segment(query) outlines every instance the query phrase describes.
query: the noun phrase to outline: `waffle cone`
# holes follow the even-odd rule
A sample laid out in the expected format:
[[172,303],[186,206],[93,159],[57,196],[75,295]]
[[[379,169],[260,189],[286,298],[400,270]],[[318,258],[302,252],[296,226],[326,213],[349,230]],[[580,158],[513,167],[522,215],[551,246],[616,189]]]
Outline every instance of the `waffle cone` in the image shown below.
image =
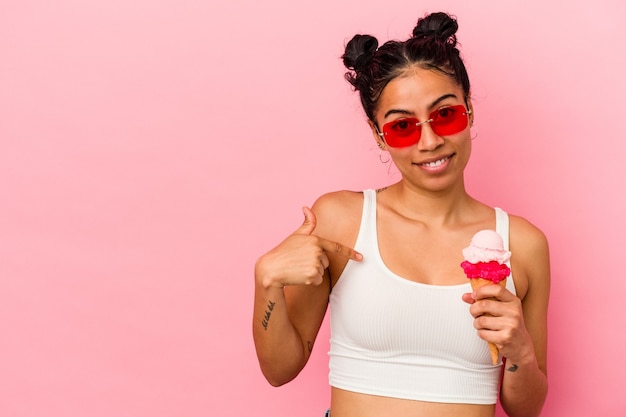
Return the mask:
[[[506,279],[503,280],[495,284],[492,280],[480,278],[471,278],[470,281],[473,291],[481,287],[488,285],[499,285],[505,288],[506,284]],[[499,350],[497,346],[493,343],[487,342],[492,361],[495,366],[499,360]]]

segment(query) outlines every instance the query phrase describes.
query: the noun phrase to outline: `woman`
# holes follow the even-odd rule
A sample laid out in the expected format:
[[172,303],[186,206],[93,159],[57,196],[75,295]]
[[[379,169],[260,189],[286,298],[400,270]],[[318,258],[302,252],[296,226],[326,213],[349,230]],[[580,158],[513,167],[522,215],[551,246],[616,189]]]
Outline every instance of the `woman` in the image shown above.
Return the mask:
[[[470,128],[474,121],[468,76],[456,46],[457,21],[445,13],[434,13],[419,20],[411,38],[404,42],[389,41],[379,48],[375,37],[357,34],[347,45],[343,60],[349,71],[345,76],[358,92],[375,140],[383,153],[387,152],[402,175],[400,182],[376,191],[331,193],[320,197],[311,209],[304,207],[305,224],[257,261],[253,335],[262,372],[271,384],[277,386],[294,379],[306,364],[328,305],[331,311],[330,381],[332,417],[494,416],[497,397],[509,416],[539,416],[547,391],[546,360],[546,322],[549,288],[548,244],[543,234],[527,221],[481,203],[465,192],[464,173],[471,151]],[[493,284],[473,291],[460,266],[463,251],[476,231],[495,228],[513,253],[507,288]],[[492,365],[486,342],[495,343],[504,359],[497,365]]]

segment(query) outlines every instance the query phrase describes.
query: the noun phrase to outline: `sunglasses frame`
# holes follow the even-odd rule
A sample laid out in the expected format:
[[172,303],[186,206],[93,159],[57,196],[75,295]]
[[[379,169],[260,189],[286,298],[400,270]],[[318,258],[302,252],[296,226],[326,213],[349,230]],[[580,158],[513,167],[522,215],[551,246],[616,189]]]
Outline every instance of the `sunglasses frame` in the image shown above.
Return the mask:
[[[463,110],[462,116],[466,116],[467,124],[461,129],[451,134],[455,134],[460,132],[466,128],[469,123],[469,117],[473,111],[462,104],[457,104],[459,105],[448,106],[437,109],[430,113],[429,118],[421,123],[417,118],[412,117],[404,118],[391,121],[383,125],[383,132],[379,132],[378,126],[374,124],[377,133],[387,145],[393,148],[399,148],[412,146],[418,143],[421,138],[421,130],[419,127],[427,123],[432,123],[436,118],[436,114],[442,110],[447,109],[461,110],[459,108]],[[419,135],[418,139],[414,142],[401,146],[393,146],[385,139],[387,134],[384,130],[385,126],[391,123],[395,123],[401,120],[406,120],[408,119],[413,119],[418,121],[414,125]],[[431,126],[434,133],[440,136],[436,130],[437,126],[436,124]]]

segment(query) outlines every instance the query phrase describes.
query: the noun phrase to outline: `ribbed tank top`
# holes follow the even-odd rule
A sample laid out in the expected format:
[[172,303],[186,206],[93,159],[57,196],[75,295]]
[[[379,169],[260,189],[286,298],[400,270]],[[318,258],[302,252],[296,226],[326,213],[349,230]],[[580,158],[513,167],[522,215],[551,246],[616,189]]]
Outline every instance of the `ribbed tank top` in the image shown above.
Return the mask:
[[[496,404],[501,366],[492,364],[486,342],[478,337],[468,305],[461,300],[462,293],[472,292],[470,283],[447,286],[435,286],[410,281],[395,274],[386,267],[379,252],[376,222],[376,191],[366,189],[361,223],[355,249],[363,254],[363,262],[349,261],[330,295],[330,322],[331,328],[329,381],[331,386],[354,392],[398,398],[434,402],[484,404]],[[506,250],[508,248],[508,215],[500,209],[495,208],[496,230],[503,238]],[[512,276],[507,281],[507,288],[515,294]]]

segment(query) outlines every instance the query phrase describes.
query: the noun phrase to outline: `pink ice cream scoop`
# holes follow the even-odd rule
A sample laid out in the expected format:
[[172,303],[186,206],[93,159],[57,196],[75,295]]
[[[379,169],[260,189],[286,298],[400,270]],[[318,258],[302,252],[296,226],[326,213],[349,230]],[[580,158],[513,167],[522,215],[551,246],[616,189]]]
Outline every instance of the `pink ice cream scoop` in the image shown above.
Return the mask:
[[496,232],[492,230],[481,230],[474,235],[469,246],[462,250],[465,261],[460,264],[469,279],[480,278],[489,280],[496,284],[505,279],[510,275],[510,269],[506,264],[509,260],[511,256],[510,252],[504,249],[502,237]]

